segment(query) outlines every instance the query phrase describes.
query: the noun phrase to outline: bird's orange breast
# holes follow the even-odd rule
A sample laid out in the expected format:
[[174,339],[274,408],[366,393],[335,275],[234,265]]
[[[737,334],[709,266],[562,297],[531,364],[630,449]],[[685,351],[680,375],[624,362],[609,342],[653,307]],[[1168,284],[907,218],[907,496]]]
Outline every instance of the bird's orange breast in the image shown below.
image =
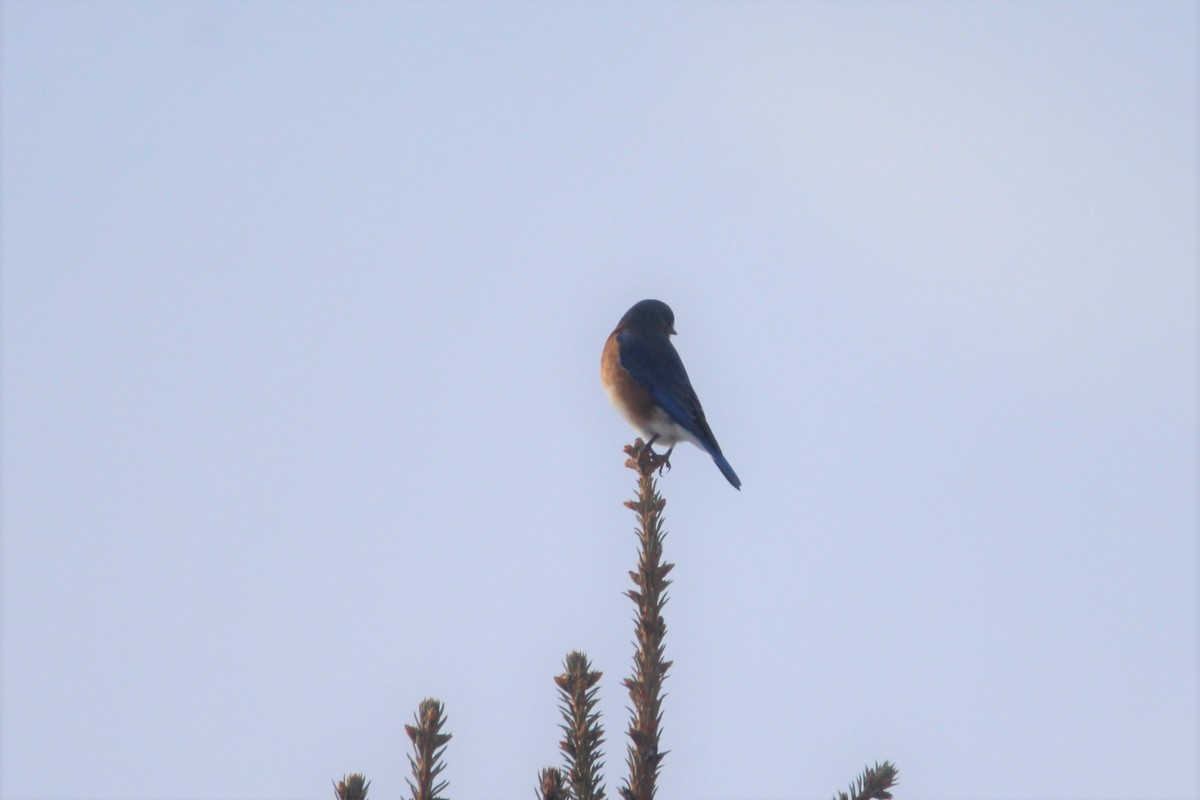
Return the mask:
[[650,393],[633,379],[627,370],[620,364],[620,350],[616,330],[607,339],[602,355],[601,364],[601,374],[602,382],[613,405],[631,425],[644,432],[653,418],[656,405]]

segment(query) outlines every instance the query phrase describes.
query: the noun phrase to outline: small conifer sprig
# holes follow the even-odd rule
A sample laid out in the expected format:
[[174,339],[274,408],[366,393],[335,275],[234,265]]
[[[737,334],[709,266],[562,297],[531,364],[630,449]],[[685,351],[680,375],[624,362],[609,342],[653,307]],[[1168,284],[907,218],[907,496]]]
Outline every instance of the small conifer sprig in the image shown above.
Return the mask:
[[601,771],[603,767],[601,748],[604,741],[604,734],[596,708],[599,690],[598,685],[603,673],[593,670],[586,654],[573,650],[564,661],[564,673],[556,677],[555,681],[559,689],[563,736],[560,746],[565,755],[567,776],[570,784],[572,800],[605,800]]
[[448,781],[436,781],[445,768],[443,757],[447,742],[452,738],[452,734],[442,734],[441,730],[446,722],[443,703],[433,698],[427,698],[420,703],[415,717],[416,725],[405,725],[405,730],[412,742],[414,753],[408,757],[413,775],[408,781],[413,800],[444,800],[441,795],[448,785]]
[[630,456],[625,465],[639,473],[638,499],[624,503],[638,516],[639,561],[638,571],[629,573],[635,587],[626,593],[635,603],[636,646],[633,675],[623,681],[629,692],[631,701],[627,762],[630,773],[620,791],[623,800],[653,800],[662,760],[665,755],[660,746],[663,695],[662,686],[672,663],[665,659],[664,639],[667,627],[661,613],[667,601],[668,575],[674,565],[662,561],[663,530],[661,513],[666,502],[657,492],[654,472],[667,465],[665,457],[654,454],[640,438],[624,450]]
[[865,770],[849,788],[849,792],[840,792],[833,800],[892,800],[893,795],[888,790],[897,784],[898,769],[889,762],[885,761],[863,769]]
[[571,795],[566,783],[562,771],[553,767],[547,767],[542,770],[539,776],[539,784],[537,792],[538,800],[571,800]]
[[366,800],[370,784],[361,773],[351,773],[350,775],[344,776],[342,780],[334,784],[336,800]]

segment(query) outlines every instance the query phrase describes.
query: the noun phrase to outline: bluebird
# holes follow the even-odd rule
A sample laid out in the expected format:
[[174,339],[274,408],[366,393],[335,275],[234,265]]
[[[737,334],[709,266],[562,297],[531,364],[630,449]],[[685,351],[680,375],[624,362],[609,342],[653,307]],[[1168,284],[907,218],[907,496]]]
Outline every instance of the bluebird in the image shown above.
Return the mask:
[[741,481],[724,456],[706,420],[704,412],[680,358],[669,337],[676,334],[673,313],[669,306],[658,300],[648,299],[637,303],[627,311],[606,341],[601,360],[602,381],[612,403],[622,416],[647,438],[646,447],[658,442],[671,446],[665,455],[668,459],[676,442],[689,441],[709,454],[728,481],[740,490]]

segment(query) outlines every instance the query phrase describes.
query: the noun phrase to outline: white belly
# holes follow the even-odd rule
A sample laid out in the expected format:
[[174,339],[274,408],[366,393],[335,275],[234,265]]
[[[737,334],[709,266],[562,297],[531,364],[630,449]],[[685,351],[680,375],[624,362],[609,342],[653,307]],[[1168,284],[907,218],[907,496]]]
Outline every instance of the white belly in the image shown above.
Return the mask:
[[656,436],[655,444],[661,444],[669,447],[681,441],[688,441],[703,449],[702,445],[684,428],[678,424],[664,411],[657,409],[649,420],[637,418],[610,387],[605,388],[612,404],[625,420],[647,440]]

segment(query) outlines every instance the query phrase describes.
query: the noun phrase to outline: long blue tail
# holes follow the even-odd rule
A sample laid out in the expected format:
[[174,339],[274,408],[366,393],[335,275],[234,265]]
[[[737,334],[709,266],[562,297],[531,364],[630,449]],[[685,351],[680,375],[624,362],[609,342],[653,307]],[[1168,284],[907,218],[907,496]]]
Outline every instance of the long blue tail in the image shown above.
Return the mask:
[[717,450],[713,450],[711,454],[714,461],[723,474],[733,487],[740,491],[741,482],[734,470],[726,458]]

